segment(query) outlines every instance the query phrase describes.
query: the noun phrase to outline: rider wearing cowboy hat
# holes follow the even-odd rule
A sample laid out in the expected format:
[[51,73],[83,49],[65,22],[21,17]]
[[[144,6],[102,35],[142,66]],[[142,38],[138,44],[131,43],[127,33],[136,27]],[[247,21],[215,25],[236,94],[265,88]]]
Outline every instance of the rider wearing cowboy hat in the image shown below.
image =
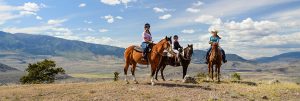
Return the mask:
[[[210,38],[209,44],[215,43],[219,43],[219,41],[221,38],[222,37],[218,36],[218,30],[214,29],[213,28],[210,32],[212,35]],[[221,50],[222,54],[223,62],[226,63],[227,62],[225,52],[221,47],[218,48]],[[210,47],[207,52],[206,55],[206,62],[204,63],[208,64],[208,56],[210,52],[212,47],[210,45]]]

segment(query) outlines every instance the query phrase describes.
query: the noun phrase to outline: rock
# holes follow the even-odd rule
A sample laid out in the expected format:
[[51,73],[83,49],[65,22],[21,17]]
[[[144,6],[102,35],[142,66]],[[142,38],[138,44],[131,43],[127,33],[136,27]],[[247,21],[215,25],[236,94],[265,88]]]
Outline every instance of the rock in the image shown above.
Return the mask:
[[191,77],[188,75],[186,75],[183,80],[184,83],[197,83],[196,79],[192,77]]
[[263,99],[267,100],[269,98],[266,96],[262,96],[262,100]]
[[270,81],[269,80],[269,84],[276,84],[280,83],[279,80],[275,79]]

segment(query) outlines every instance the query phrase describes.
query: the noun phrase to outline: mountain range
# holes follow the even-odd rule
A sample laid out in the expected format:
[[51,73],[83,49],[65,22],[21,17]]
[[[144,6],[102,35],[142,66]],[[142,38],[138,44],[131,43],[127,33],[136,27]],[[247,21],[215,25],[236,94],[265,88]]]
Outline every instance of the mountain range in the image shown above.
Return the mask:
[[[123,53],[125,49],[123,48],[113,46],[97,44],[82,42],[83,41],[69,40],[43,35],[34,35],[30,34],[18,33],[13,34],[5,32],[0,31],[0,51],[10,51],[15,52],[19,54],[26,55],[42,55],[59,56],[72,58],[83,59],[89,59],[95,57],[99,55],[104,56],[109,55],[107,56],[112,56],[120,58],[123,58]],[[247,60],[236,54],[227,54],[227,58],[229,61],[250,62],[258,62],[260,63],[276,61],[284,59],[300,59],[300,52],[290,52],[270,57],[264,57],[251,60]],[[203,63],[206,51],[200,50],[194,50],[193,61],[195,63]],[[0,57],[4,55],[6,54],[0,54]]]

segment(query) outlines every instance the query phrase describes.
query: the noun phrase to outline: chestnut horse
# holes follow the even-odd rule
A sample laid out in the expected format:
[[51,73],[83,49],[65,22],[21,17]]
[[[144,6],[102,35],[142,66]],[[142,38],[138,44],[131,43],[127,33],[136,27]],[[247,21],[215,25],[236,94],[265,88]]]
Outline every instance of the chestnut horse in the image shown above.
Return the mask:
[[127,79],[127,71],[129,66],[131,65],[131,72],[135,83],[138,83],[135,77],[135,72],[136,66],[137,64],[146,65],[150,64],[151,68],[151,85],[154,85],[154,75],[159,63],[162,56],[162,54],[164,50],[171,51],[172,48],[171,47],[172,42],[171,37],[167,37],[166,35],[166,37],[156,44],[152,44],[152,48],[150,52],[147,56],[148,59],[148,63],[146,60],[142,60],[142,53],[135,50],[134,48],[138,46],[130,46],[127,48],[126,49],[124,53],[125,63],[124,69],[125,79],[125,80],[128,84],[129,82]]
[[212,78],[210,79],[214,80],[213,74],[214,70],[213,71],[214,64],[216,68],[215,67],[215,72],[217,72],[217,75],[216,75],[219,83],[220,81],[220,70],[222,63],[222,55],[218,45],[218,43],[214,43],[213,42],[212,47],[209,58],[208,65],[208,75]]
[[[191,58],[193,54],[193,44],[189,45],[189,43],[187,47],[183,49],[183,56],[182,53],[179,53],[179,57],[177,57],[181,59],[180,60],[183,71],[183,77],[181,78],[184,78],[187,72],[187,69],[191,61]],[[175,63],[175,56],[171,57],[165,55],[165,56],[162,57],[161,62],[158,69],[156,71],[155,79],[158,80],[157,77],[159,70],[161,71],[161,76],[163,80],[164,82],[165,80],[163,73],[164,70],[167,65],[169,65],[175,67],[180,65],[181,64]]]

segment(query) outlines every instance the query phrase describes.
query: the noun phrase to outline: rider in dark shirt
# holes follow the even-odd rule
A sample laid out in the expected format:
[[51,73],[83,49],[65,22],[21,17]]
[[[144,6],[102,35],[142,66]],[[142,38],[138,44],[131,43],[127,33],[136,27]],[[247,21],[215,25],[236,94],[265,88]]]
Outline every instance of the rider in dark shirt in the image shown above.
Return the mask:
[[[174,38],[173,47],[175,54],[176,52],[176,57],[175,62],[180,64],[181,66],[180,61],[181,61],[179,57],[180,53],[182,49],[182,47],[179,43],[178,40],[178,36],[176,35],[172,38]],[[177,66],[176,64],[175,66]]]
[[175,50],[179,50],[181,48],[182,50],[182,46],[179,44],[178,40],[178,36],[176,34],[174,37],[174,45],[173,49]]

